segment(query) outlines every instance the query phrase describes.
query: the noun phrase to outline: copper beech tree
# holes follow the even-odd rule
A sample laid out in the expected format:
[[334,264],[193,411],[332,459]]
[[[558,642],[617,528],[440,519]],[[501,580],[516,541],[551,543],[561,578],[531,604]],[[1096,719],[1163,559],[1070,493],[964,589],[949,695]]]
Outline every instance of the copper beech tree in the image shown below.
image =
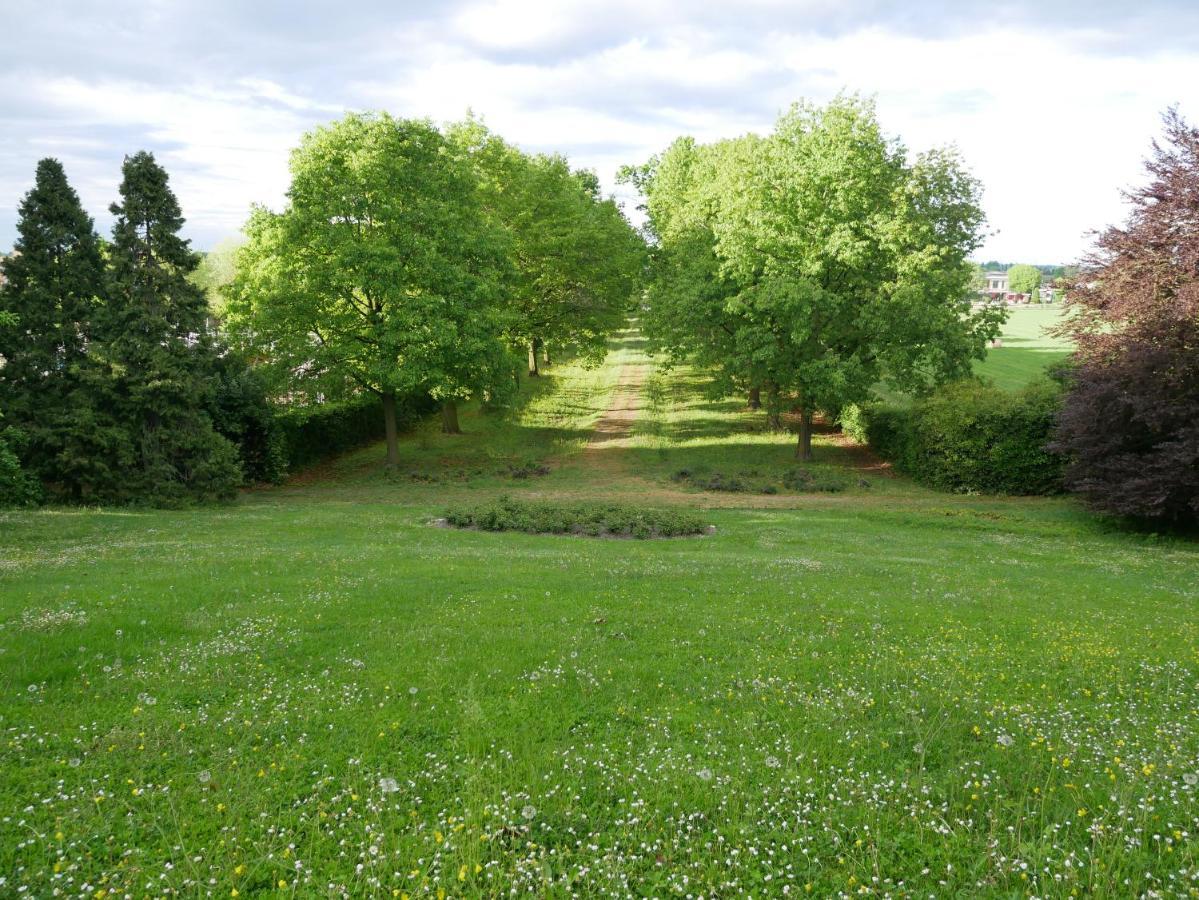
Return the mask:
[[1165,134],[1147,161],[1148,183],[1125,194],[1133,209],[1125,225],[1102,231],[1067,295],[1068,318],[1059,331],[1077,342],[1076,364],[1059,422],[1055,448],[1069,456],[1065,483],[1099,511],[1174,526],[1199,523],[1199,133],[1172,109],[1164,115]]

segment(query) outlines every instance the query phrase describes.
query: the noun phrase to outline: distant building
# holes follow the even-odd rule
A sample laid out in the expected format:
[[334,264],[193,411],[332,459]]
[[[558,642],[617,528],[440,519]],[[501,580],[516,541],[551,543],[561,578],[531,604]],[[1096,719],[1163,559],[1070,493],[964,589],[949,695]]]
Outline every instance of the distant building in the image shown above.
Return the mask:
[[986,271],[984,274],[985,283],[984,292],[994,297],[1008,293],[1008,276],[1006,271]]

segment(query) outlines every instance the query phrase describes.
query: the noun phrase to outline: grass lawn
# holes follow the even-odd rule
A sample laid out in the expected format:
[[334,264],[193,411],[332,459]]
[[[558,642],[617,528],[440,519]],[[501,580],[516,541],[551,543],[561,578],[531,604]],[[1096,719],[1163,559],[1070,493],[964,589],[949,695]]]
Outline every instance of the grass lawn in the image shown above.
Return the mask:
[[[1125,534],[1102,525],[1067,500],[942,496],[898,478],[831,432],[817,435],[815,472],[846,482],[838,492],[786,488],[793,438],[764,431],[759,413],[704,397],[694,374],[650,372],[631,434],[589,445],[590,429],[614,402],[624,364],[646,363],[636,335],[625,335],[604,367],[556,366],[509,412],[464,411],[462,437],[441,436],[432,423],[405,438],[400,470],[384,474],[380,446],[366,448],[225,508],[184,511],[50,510],[0,513],[0,896],[336,896],[651,895],[1190,896],[1199,886],[1199,549],[1193,543]],[[450,502],[503,495],[695,506],[718,530],[710,536],[644,542],[429,528]],[[712,492],[676,476],[680,470],[741,477],[753,490]]]
[[986,360],[976,365],[975,372],[994,381],[997,386],[1009,390],[1018,390],[1043,373],[1048,366],[1068,356],[1071,348],[1069,341],[1045,335],[1045,330],[1059,322],[1062,312],[1061,306],[1019,306],[1010,308],[1008,319],[1001,334],[1002,346],[989,349]]

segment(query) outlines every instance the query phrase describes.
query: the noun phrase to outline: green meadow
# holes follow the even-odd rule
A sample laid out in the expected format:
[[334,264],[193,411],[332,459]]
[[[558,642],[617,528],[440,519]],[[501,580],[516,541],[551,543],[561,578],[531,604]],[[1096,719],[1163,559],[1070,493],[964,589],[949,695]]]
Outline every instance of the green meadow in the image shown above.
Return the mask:
[[[385,472],[381,446],[368,446],[222,507],[175,511],[66,509],[0,513],[0,896],[186,897],[805,896],[1190,897],[1199,889],[1199,550],[1193,542],[1116,530],[1066,499],[946,496],[917,486],[828,428],[816,435],[814,464],[798,469],[791,436],[767,431],[762,413],[706,396],[696,373],[658,369],[635,333],[621,335],[603,367],[556,364],[508,410],[464,409],[462,436],[443,436],[432,419],[403,438],[400,466]],[[716,531],[701,537],[641,541],[432,528],[448,505],[502,496],[542,500],[599,500],[700,509]],[[1012,388],[1064,352],[1039,333],[1053,311],[1018,310],[980,372]]]

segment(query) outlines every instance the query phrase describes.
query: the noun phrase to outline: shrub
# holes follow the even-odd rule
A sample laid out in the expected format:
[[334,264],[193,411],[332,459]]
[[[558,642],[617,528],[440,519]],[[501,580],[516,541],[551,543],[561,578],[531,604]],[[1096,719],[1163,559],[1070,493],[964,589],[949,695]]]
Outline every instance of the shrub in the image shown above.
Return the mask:
[[1054,446],[1067,455],[1066,485],[1097,511],[1172,527],[1189,527],[1199,523],[1199,327],[1178,326],[1152,340],[1130,340],[1109,357],[1086,361],[1078,368],[1067,392]]
[[9,445],[4,436],[0,434],[0,507],[11,506],[33,506],[42,500],[42,489],[36,479],[22,469],[17,455]]
[[976,382],[962,382],[946,386],[929,397],[914,402],[910,408],[877,406],[858,408],[851,422],[858,434],[864,432],[876,452],[919,481],[942,490],[1030,495],[1056,493],[1062,489],[1063,459],[1048,448],[1060,405],[1060,389],[1047,380],[1035,383],[1017,394]]
[[216,379],[209,410],[216,431],[235,445],[245,481],[251,483],[282,481],[288,466],[287,449],[279,426],[277,412],[267,398],[267,389],[261,377],[234,353],[226,353],[217,363]]
[[[293,468],[302,467],[384,437],[384,420],[380,398],[371,395],[351,400],[291,408],[278,415],[278,424],[288,465]],[[429,397],[412,396],[397,399],[397,429],[404,430],[411,428],[419,418],[433,409],[435,404]]]
[[453,508],[445,512],[445,520],[450,525],[461,528],[476,528],[488,531],[520,531],[528,533],[571,534],[598,536],[645,538],[696,535],[706,532],[706,523],[695,513],[689,510],[644,508],[614,503],[580,503],[564,504],[542,501],[528,501],[501,497],[497,500],[476,505]]

